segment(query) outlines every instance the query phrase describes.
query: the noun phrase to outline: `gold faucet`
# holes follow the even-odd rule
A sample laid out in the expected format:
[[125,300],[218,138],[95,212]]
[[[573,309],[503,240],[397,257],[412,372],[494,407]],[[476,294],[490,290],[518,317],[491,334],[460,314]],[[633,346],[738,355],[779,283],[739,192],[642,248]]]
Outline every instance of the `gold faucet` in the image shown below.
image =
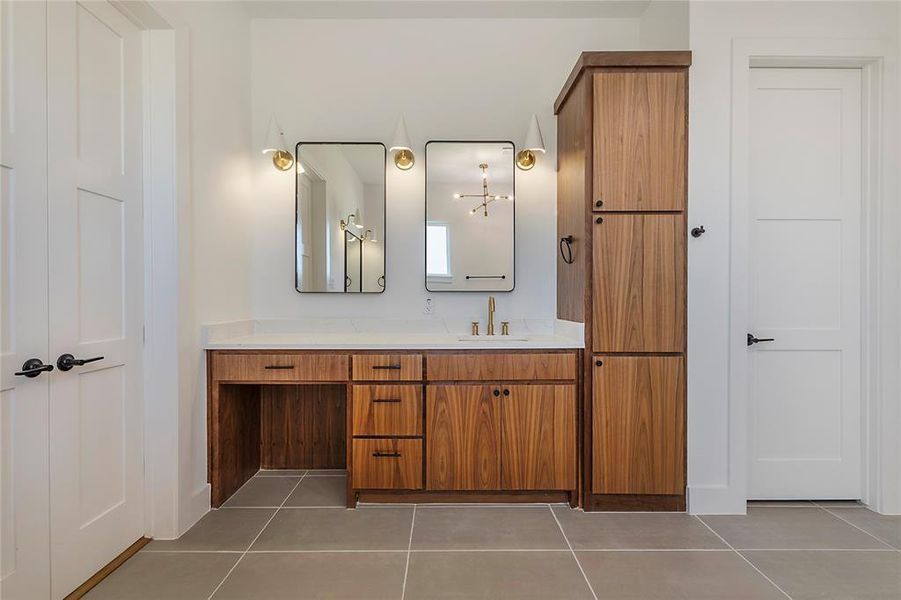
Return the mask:
[[488,314],[487,331],[487,335],[491,336],[495,335],[494,321],[495,303],[495,299],[493,296],[489,296],[488,301]]

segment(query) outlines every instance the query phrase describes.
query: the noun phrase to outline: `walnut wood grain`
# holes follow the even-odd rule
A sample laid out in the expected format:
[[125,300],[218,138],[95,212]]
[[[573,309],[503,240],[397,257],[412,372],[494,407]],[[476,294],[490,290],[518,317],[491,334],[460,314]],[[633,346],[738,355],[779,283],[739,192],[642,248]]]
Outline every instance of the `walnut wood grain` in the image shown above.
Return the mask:
[[427,380],[432,381],[502,381],[525,380],[574,380],[576,376],[576,362],[574,353],[455,353],[428,355],[427,360]]
[[345,422],[346,388],[345,384],[329,384],[317,385],[308,384],[304,385],[259,385],[259,397],[261,417],[261,448],[260,467],[270,469],[341,469],[345,467]]
[[594,197],[591,202],[603,202],[594,210],[613,211],[650,211],[684,210],[686,201],[687,122],[687,71],[602,71],[594,74]]
[[576,385],[503,385],[501,400],[502,446],[502,489],[525,490],[575,489],[576,485]]
[[348,377],[348,359],[346,355],[323,353],[302,353],[248,352],[237,353],[212,351],[211,355],[212,363],[212,376],[215,381],[258,382],[305,382],[328,381],[346,381]]
[[686,313],[685,250],[685,218],[680,214],[607,214],[594,227],[593,242],[593,291],[592,347],[595,352],[683,352],[685,348]]
[[690,67],[691,62],[691,51],[672,50],[674,51],[587,51],[582,53],[577,60],[557,98],[554,105],[554,113],[558,114],[574,89],[579,83],[583,75],[599,68],[670,68]]
[[358,438],[353,440],[353,460],[352,481],[354,489],[422,489],[422,443],[421,439]]
[[261,458],[261,429],[259,399],[259,385],[227,385],[213,384],[211,388],[210,408],[209,412],[210,424],[209,440],[210,446],[209,478],[211,485],[211,504],[214,508],[219,506],[259,470]]
[[[557,318],[584,323],[585,311],[585,284],[590,248],[588,241],[590,227],[587,223],[586,214],[591,192],[590,169],[591,135],[591,93],[590,78],[582,80],[558,115],[557,124],[557,252]],[[572,264],[565,263],[561,252],[560,239],[572,235]]]
[[418,354],[354,354],[352,362],[353,366],[352,379],[356,381],[420,381],[422,377],[422,355]]
[[501,435],[499,398],[492,393],[500,386],[466,385],[431,385],[426,387],[426,413],[427,417],[426,436],[426,488],[430,490],[497,490],[500,486],[500,457]]
[[683,494],[685,483],[684,461],[685,453],[685,429],[684,362],[682,356],[597,356],[602,365],[593,367],[593,458],[592,491],[597,494]]
[[353,385],[352,390],[353,436],[422,436],[422,385],[381,385]]

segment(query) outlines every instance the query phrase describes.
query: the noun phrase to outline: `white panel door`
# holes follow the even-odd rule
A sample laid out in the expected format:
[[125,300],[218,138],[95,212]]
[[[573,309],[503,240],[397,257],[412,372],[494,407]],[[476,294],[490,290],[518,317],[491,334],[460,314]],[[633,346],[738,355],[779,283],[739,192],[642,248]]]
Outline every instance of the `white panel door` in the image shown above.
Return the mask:
[[45,372],[34,378],[15,376],[26,360],[37,358],[48,364],[53,363],[48,349],[47,234],[46,5],[36,2],[1,2],[0,7],[0,193],[0,365],[0,539],[0,599],[48,598],[50,594],[50,564],[48,470],[48,394],[50,374]]
[[750,114],[751,260],[751,319],[749,333],[762,341],[748,346],[750,362],[750,466],[749,499],[857,499],[861,497],[861,410],[860,377],[861,81],[858,69],[752,69]]
[[48,10],[48,101],[51,176],[49,180],[50,298],[50,350],[54,359],[68,353],[79,359],[104,358],[64,371],[58,368],[51,381],[50,441],[52,566],[52,596],[63,597],[143,535],[143,453],[141,380],[143,263],[142,220],[142,80],[141,35],[137,28],[107,2],[50,2]]

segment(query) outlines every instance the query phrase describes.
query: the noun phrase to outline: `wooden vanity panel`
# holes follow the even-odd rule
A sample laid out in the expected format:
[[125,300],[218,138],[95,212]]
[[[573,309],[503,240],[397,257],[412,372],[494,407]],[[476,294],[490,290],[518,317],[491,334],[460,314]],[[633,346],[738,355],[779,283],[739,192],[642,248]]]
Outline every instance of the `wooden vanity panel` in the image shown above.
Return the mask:
[[524,380],[574,380],[576,376],[576,359],[574,353],[462,353],[436,354],[428,356],[426,373],[428,381],[501,381]]
[[212,484],[211,504],[214,508],[219,506],[259,470],[261,457],[261,424],[258,400],[259,386],[249,385],[216,385],[211,387],[209,435],[210,440],[209,455],[209,477]]
[[685,348],[686,306],[686,254],[685,217],[681,214],[605,214],[594,224],[593,247],[593,281],[592,348],[594,352],[683,352]]
[[422,489],[422,439],[375,438],[353,439],[353,449],[352,484],[355,489]]
[[348,380],[348,355],[317,353],[292,353],[250,352],[246,353],[212,352],[212,375],[214,380],[221,381],[252,382],[295,382],[344,381]]
[[496,490],[500,488],[501,478],[501,451],[500,401],[492,394],[499,386],[469,385],[431,385],[426,388],[426,413],[427,417],[426,436],[426,487],[430,490]]
[[599,356],[593,368],[593,432],[592,491],[596,494],[622,494],[683,495],[685,485],[685,405],[684,362],[682,356]]
[[598,71],[594,76],[594,197],[591,202],[602,201],[602,205],[593,209],[607,211],[682,211],[686,206],[687,122],[687,70],[645,70]]
[[346,384],[311,384],[307,385],[259,385],[259,398],[262,430],[260,467],[270,469],[344,469],[346,464],[345,438]]
[[380,385],[352,385],[353,427],[353,436],[422,436],[422,385]]
[[502,446],[502,488],[514,490],[539,490],[572,489],[576,488],[576,385],[504,385],[502,389],[510,393],[501,397]]
[[352,377],[354,381],[422,381],[422,355],[418,354],[354,354],[353,359],[353,370]]
[[[590,180],[591,126],[591,78],[584,78],[572,91],[570,97],[557,116],[557,251],[556,255],[557,299],[557,318],[581,323],[585,322],[585,290],[590,249],[590,225],[587,220],[589,212],[588,205],[592,193]],[[572,263],[564,262],[564,256],[567,246],[559,241],[568,236],[574,237],[571,245]]]

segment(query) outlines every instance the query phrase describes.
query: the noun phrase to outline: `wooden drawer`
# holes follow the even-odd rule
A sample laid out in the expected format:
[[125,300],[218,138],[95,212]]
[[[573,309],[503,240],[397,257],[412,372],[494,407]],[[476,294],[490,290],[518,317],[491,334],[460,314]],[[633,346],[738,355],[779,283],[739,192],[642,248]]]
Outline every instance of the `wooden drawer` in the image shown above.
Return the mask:
[[354,439],[352,447],[352,488],[357,489],[422,489],[422,439],[401,439],[383,438],[381,439]]
[[465,354],[438,354],[428,356],[426,378],[430,381],[500,381],[523,380],[574,380],[576,376],[576,358],[574,353],[469,353]]
[[348,377],[348,355],[317,354],[260,353],[236,354],[213,352],[212,357],[212,378],[216,381],[245,381],[250,382],[287,381],[346,381]]
[[353,435],[374,436],[418,436],[422,434],[422,385],[356,385],[352,387],[353,401]]
[[418,354],[360,354],[353,356],[353,380],[358,381],[420,381],[422,377],[422,356]]

